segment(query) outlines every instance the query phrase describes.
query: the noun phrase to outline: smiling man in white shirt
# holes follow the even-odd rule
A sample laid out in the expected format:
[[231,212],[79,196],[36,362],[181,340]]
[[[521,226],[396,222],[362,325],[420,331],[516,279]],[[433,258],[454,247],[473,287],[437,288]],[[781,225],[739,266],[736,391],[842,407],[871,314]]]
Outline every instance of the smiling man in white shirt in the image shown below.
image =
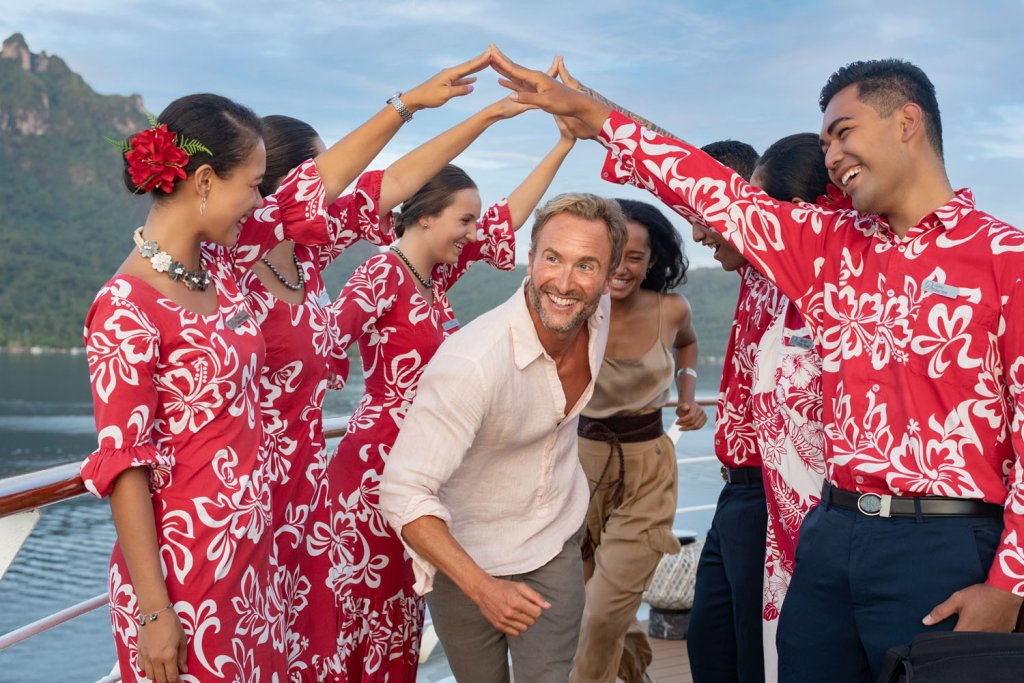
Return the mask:
[[568,680],[585,596],[578,536],[587,510],[589,488],[576,456],[578,415],[590,398],[606,344],[610,304],[606,292],[626,239],[625,219],[616,203],[590,194],[561,194],[536,210],[526,282],[511,298],[445,341],[424,371],[416,397],[390,455],[382,480],[381,503],[385,516],[398,531],[413,558],[417,592],[426,594],[436,630],[458,681],[481,683],[509,681],[508,651],[518,679],[535,682]]

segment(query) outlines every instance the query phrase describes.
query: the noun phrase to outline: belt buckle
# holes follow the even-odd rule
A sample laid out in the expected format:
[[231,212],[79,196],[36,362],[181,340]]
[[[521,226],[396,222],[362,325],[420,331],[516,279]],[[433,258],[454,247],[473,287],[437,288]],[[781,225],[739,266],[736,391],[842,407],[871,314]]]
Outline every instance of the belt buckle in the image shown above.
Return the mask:
[[863,493],[857,500],[857,507],[858,511],[867,516],[879,516],[887,518],[891,516],[891,504],[892,496],[873,493]]
[[729,473],[729,469],[725,466],[720,467],[720,473],[722,480],[726,483],[731,483],[731,479]]

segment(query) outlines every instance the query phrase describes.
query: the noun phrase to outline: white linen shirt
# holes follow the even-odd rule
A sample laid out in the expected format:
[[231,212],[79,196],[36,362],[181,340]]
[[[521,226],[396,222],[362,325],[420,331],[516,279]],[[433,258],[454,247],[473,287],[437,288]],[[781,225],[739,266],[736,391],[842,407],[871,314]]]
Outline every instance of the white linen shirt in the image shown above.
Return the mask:
[[[542,347],[528,309],[523,286],[508,300],[444,341],[421,376],[416,396],[390,454],[381,483],[380,502],[383,513],[400,535],[405,524],[427,515],[443,519],[456,540],[483,570],[494,577],[521,574],[540,568],[559,553],[567,540],[581,528],[588,507],[589,487],[577,456],[577,428],[580,411],[590,400],[607,341],[610,298],[602,295],[597,311],[588,319],[588,351],[591,379],[577,403],[568,410],[555,362]],[[416,593],[430,592],[436,568],[406,545],[413,562]]]

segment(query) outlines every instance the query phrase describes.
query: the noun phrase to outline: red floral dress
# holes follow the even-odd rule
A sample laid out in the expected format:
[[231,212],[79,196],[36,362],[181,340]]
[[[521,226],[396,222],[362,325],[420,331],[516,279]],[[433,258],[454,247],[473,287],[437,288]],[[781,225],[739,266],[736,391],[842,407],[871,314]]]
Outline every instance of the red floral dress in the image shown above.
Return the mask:
[[428,305],[396,254],[390,251],[374,256],[355,271],[331,309],[337,317],[341,348],[358,341],[367,386],[329,470],[332,492],[337,494],[331,524],[318,524],[310,544],[329,556],[337,570],[331,581],[336,594],[339,637],[333,671],[349,681],[415,682],[424,607],[423,598],[413,593],[414,573],[401,541],[384,518],[379,507],[379,480],[403,419],[414,398],[419,376],[441,342],[459,327],[445,294],[474,261],[483,260],[502,270],[514,269],[514,229],[504,200],[489,209],[478,224],[476,241],[465,246],[456,265],[438,264],[432,272],[434,305]]
[[379,221],[379,200],[383,171],[363,174],[354,193],[341,197],[328,208],[328,225],[331,242],[324,246],[294,246],[305,280],[305,298],[300,305],[292,305],[271,295],[252,269],[238,271],[240,286],[263,333],[266,345],[266,357],[259,384],[265,452],[272,507],[274,590],[283,600],[283,636],[288,662],[288,681],[319,681],[331,679],[326,664],[336,652],[337,634],[324,619],[324,605],[333,605],[334,595],[329,579],[333,569],[328,555],[308,550],[309,533],[315,524],[330,521],[331,497],[327,475],[328,458],[322,430],[322,406],[330,373],[343,380],[347,373],[347,361],[342,369],[332,357],[336,341],[325,306],[330,302],[321,277],[322,270],[351,245],[364,238],[378,245],[395,241],[392,221]]
[[[86,488],[98,496],[110,495],[117,477],[131,467],[147,467],[160,556],[170,599],[189,639],[186,681],[274,681],[285,668],[284,645],[281,639],[281,601],[270,574],[271,508],[268,474],[260,454],[261,437],[258,380],[264,357],[264,339],[235,281],[235,269],[252,263],[286,236],[299,241],[324,241],[323,187],[312,164],[293,171],[277,194],[248,220],[234,249],[204,244],[200,255],[218,295],[218,309],[210,315],[200,315],[179,307],[145,282],[130,275],[116,275],[98,293],[87,317],[85,334],[99,446],[81,465]],[[138,607],[134,589],[118,543],[114,546],[109,573],[110,610],[122,679],[145,682],[137,661]]]
[[793,573],[799,530],[806,515],[818,504],[825,473],[821,359],[813,345],[810,332],[795,307],[784,295],[780,295],[783,308],[764,334],[758,346],[754,361],[754,380],[751,404],[757,442],[762,458],[768,515],[763,593],[764,648],[766,679],[776,681],[778,667],[775,639],[780,611]]

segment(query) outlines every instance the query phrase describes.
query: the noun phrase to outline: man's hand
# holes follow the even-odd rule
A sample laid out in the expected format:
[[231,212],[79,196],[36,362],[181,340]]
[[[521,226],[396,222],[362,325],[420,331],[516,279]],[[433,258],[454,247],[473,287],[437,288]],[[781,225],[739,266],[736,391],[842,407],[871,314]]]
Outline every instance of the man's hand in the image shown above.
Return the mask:
[[497,629],[507,635],[514,636],[520,635],[533,625],[544,609],[551,606],[543,597],[524,583],[510,581],[489,577],[482,587],[470,595],[488,621]]
[[1022,598],[1004,590],[984,584],[975,584],[952,594],[948,599],[934,608],[922,621],[927,626],[932,626],[955,614],[959,615],[954,631],[972,631],[1009,632],[1014,629],[1021,608]]
[[410,111],[417,111],[421,109],[439,107],[455,97],[467,95],[473,91],[471,84],[478,79],[470,75],[476,73],[488,66],[491,59],[491,49],[490,47],[480,55],[461,64],[443,70],[428,80],[403,94],[401,100]]
[[573,117],[580,119],[579,137],[593,137],[597,135],[610,112],[609,108],[596,100],[557,81],[550,75],[542,71],[527,69],[513,62],[496,48],[492,46],[491,65],[503,78],[499,79],[500,84],[513,91],[512,98],[524,104],[529,104],[555,115]]

